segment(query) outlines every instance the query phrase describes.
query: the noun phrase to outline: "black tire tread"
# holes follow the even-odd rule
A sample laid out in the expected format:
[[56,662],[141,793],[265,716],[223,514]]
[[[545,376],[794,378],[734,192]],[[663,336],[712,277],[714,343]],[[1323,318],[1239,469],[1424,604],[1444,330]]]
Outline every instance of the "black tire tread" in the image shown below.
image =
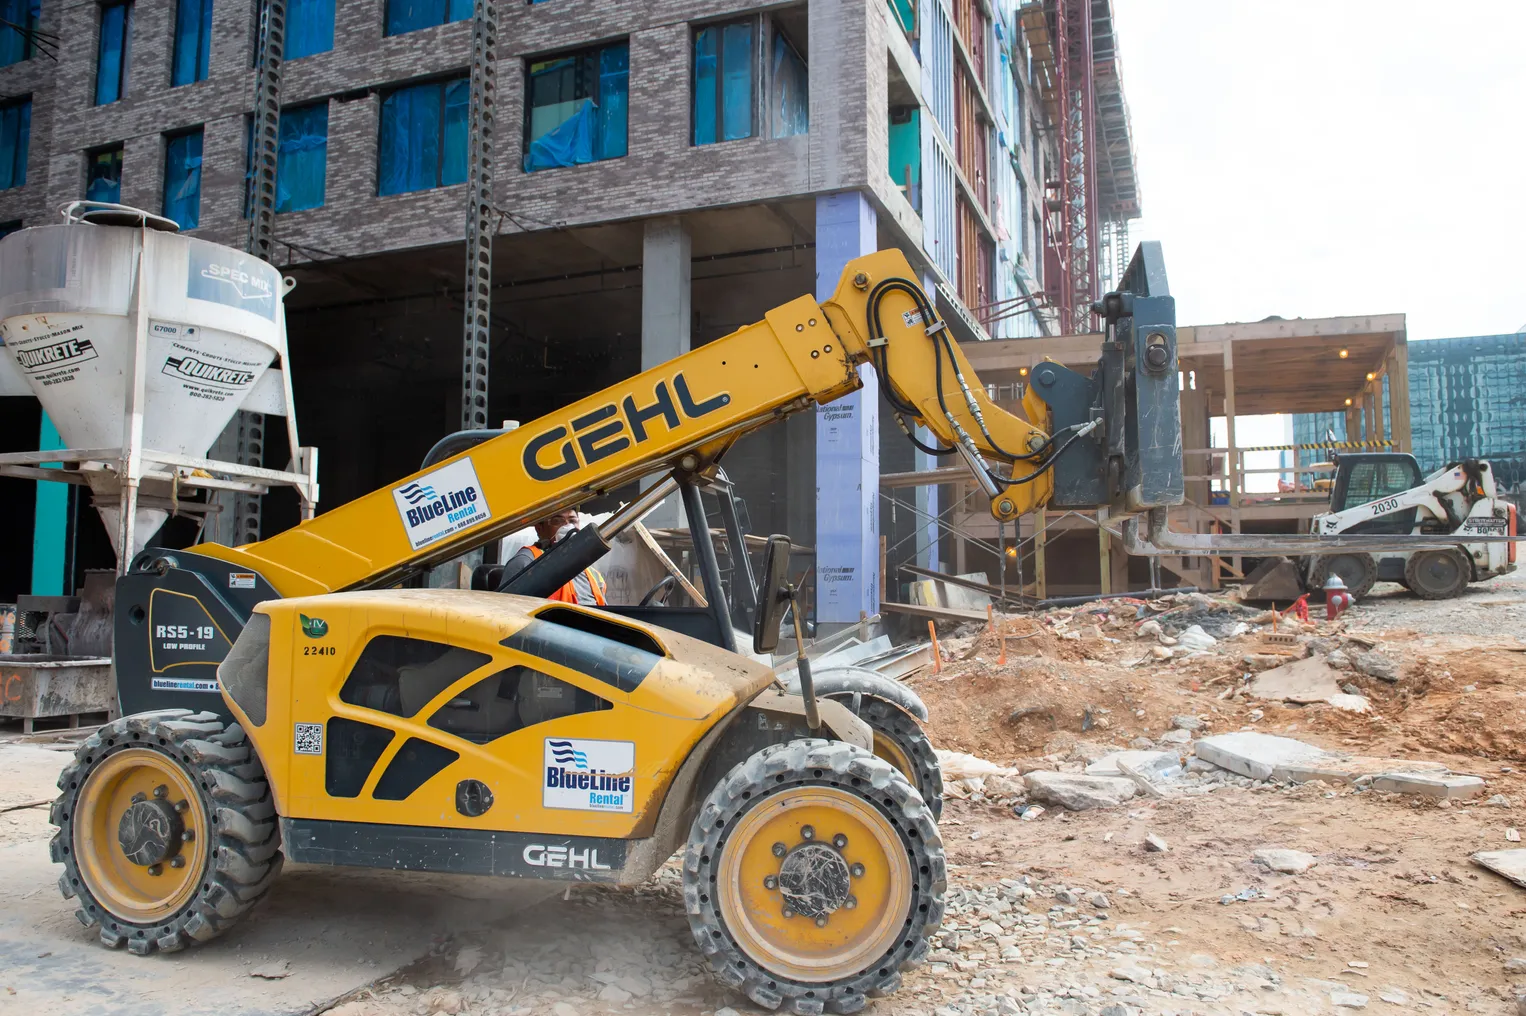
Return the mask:
[[[917,719],[890,701],[863,694],[856,714],[873,728],[895,740],[911,761],[916,772],[915,786],[932,813],[935,821],[940,821],[943,808],[943,780],[936,752]],[[828,696],[852,709],[854,694]]]
[[[1330,574],[1330,560],[1333,555],[1316,557],[1309,574],[1308,589],[1311,594],[1322,594],[1323,587]],[[1368,555],[1369,562],[1362,581],[1353,586],[1347,586],[1352,597],[1359,601],[1366,597],[1377,581],[1377,563]]]
[[[1456,598],[1465,591],[1472,577],[1472,565],[1466,555],[1455,549],[1423,550],[1413,552],[1405,562],[1404,584],[1417,598],[1433,601]],[[1426,556],[1437,553],[1449,555],[1455,559],[1459,570],[1459,580],[1453,587],[1443,590],[1428,590],[1413,577],[1419,568],[1419,564]]]
[[[50,821],[58,828],[50,842],[50,856],[66,868],[59,881],[60,894],[79,903],[76,916],[85,927],[99,927],[101,944],[111,949],[126,946],[134,955],[175,952],[223,933],[260,901],[282,868],[279,825],[265,773],[237,724],[225,726],[215,713],[170,709],[122,717],[106,725],[82,743],[58,780],[61,795],[52,805]],[[179,764],[199,790],[202,807],[211,820],[202,889],[176,914],[148,926],[120,920],[100,905],[82,876],[71,849],[76,801],[90,771],[111,753],[131,747],[154,749]]]
[[[930,938],[942,922],[947,879],[943,845],[933,814],[914,786],[892,765],[847,742],[805,739],[767,747],[737,765],[711,790],[694,821],[683,862],[683,893],[691,931],[718,980],[745,993],[755,1004],[770,1010],[782,1009],[800,1016],[817,1016],[824,1012],[848,1014],[862,1010],[869,998],[893,993],[901,984],[901,971],[920,965],[927,955]],[[725,838],[741,816],[780,788],[830,784],[856,791],[897,826],[913,860],[914,897],[907,930],[899,942],[860,973],[829,983],[795,983],[767,972],[743,953],[725,928],[717,902],[707,895]]]

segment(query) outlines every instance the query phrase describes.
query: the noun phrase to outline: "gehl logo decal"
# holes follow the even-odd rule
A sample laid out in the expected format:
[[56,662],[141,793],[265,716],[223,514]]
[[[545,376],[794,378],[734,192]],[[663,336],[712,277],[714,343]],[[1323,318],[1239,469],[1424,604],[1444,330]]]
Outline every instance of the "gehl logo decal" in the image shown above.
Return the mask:
[[[551,481],[643,442],[649,439],[648,424],[660,417],[670,432],[679,429],[681,418],[698,419],[730,404],[730,393],[722,392],[702,401],[695,401],[683,372],[673,376],[670,389],[667,381],[658,381],[651,405],[638,407],[635,396],[627,394],[619,404],[609,403],[570,421],[570,426],[557,425],[530,440],[523,453],[523,464],[528,475],[535,480]],[[541,452],[559,442],[560,459],[549,465],[545,464]]]

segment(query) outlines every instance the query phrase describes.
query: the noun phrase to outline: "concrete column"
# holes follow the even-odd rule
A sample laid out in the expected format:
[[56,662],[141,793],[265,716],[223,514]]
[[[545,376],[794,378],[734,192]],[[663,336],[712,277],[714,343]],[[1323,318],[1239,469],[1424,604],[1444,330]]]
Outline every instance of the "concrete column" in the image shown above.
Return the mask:
[[[816,412],[816,617],[819,634],[827,634],[859,621],[861,612],[877,613],[880,601],[878,495],[879,471],[878,381],[873,369],[864,365],[859,371],[865,385],[861,390],[820,409]],[[834,292],[846,262],[877,249],[877,214],[863,192],[852,191],[818,196],[816,211],[817,299],[826,299]]]
[[644,372],[691,350],[691,244],[689,235],[682,221],[674,216],[647,220],[644,224],[643,255],[641,367]]
[[[641,371],[647,371],[691,351],[691,241],[685,225],[676,216],[648,219],[644,224],[642,290]],[[647,517],[646,524],[651,527],[674,527],[682,525],[683,515],[680,498],[674,494]]]

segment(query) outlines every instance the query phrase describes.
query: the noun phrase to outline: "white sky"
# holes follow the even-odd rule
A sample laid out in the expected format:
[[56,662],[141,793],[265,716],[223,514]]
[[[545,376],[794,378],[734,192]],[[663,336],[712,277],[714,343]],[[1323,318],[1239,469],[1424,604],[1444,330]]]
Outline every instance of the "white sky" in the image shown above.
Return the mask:
[[1526,320],[1526,0],[1455,0],[1451,3],[1364,0],[1113,0],[1126,95],[1131,113],[1145,218],[1134,223],[1132,238],[1161,240],[1179,322],[1189,324],[1400,312],[1407,314],[1409,339],[1515,332]]

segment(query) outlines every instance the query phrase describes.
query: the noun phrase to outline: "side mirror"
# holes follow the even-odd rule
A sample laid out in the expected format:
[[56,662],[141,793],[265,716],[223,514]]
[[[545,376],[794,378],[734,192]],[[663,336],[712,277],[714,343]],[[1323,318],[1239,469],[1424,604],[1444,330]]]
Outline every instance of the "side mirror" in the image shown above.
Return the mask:
[[755,613],[753,632],[754,653],[771,653],[777,648],[781,623],[792,600],[787,582],[791,541],[787,535],[772,535],[768,539],[757,591],[757,609]]

